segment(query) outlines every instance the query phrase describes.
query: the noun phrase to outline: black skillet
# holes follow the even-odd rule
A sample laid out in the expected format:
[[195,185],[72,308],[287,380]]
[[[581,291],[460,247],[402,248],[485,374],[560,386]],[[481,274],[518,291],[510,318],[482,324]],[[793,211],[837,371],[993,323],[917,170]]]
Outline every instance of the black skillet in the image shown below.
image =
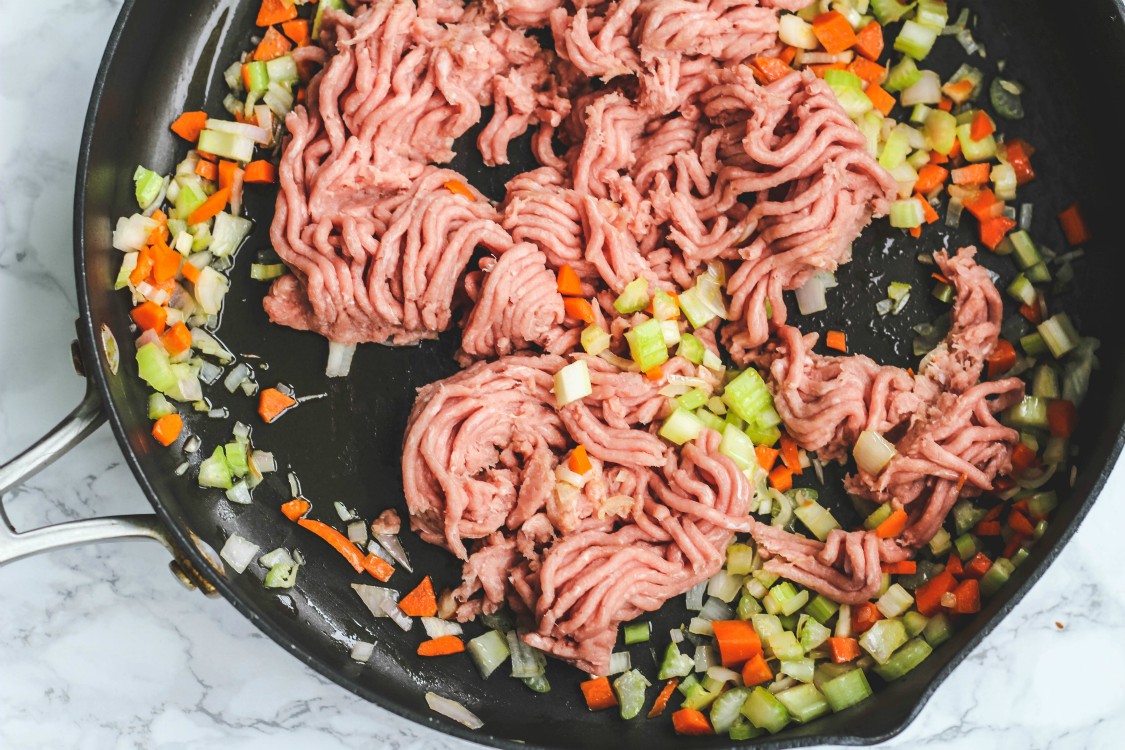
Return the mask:
[[[256,371],[260,384],[291,383],[300,394],[327,393],[266,427],[255,418],[252,400],[212,389],[216,403],[255,428],[255,444],[278,454],[285,467],[259,489],[252,506],[236,506],[172,473],[184,456],[153,444],[145,411],[148,389],[137,379],[125,296],[111,289],[121,255],[109,245],[115,219],[134,210],[131,175],[138,162],[167,173],[184,147],[168,130],[168,123],[185,108],[221,112],[221,71],[246,47],[258,2],[219,0],[179,3],[128,0],[112,34],[94,87],[80,153],[75,206],[75,267],[80,306],[79,349],[92,385],[84,403],[48,438],[0,470],[0,493],[36,471],[108,417],[126,458],[158,515],[82,522],[17,535],[0,526],[0,562],[65,544],[127,536],[157,538],[172,547],[181,577],[222,594],[280,646],[345,688],[407,718],[472,741],[503,747],[638,748],[676,743],[704,747],[726,746],[725,738],[673,740],[668,720],[621,722],[615,715],[586,712],[576,685],[583,675],[559,663],[548,667],[553,692],[539,696],[500,674],[482,683],[467,658],[422,661],[413,655],[420,634],[404,634],[384,619],[374,622],[349,588],[356,578],[333,552],[280,517],[276,507],[290,495],[285,470],[294,469],[320,518],[332,520],[331,501],[340,500],[369,519],[386,506],[403,509],[399,463],[401,436],[416,387],[452,373],[456,333],[417,348],[360,347],[348,379],[325,379],[326,343],[316,336],[269,325],[259,303],[266,287],[249,279],[247,258],[268,247],[273,191],[253,186],[247,201],[257,225],[235,269],[220,334],[235,353],[257,355],[270,369]],[[1007,60],[1006,75],[1026,84],[1026,120],[1002,128],[1040,146],[1034,161],[1040,179],[1021,191],[1020,199],[1036,203],[1034,235],[1059,248],[1062,241],[1052,213],[1074,200],[1082,200],[1096,238],[1078,269],[1078,292],[1062,300],[1084,333],[1102,339],[1101,363],[1080,420],[1076,484],[1063,500],[1048,531],[1008,586],[917,669],[861,706],[756,742],[761,747],[874,743],[902,730],[937,686],[1029,588],[1075,530],[1101,488],[1123,444],[1125,389],[1116,385],[1125,373],[1125,338],[1119,330],[1123,263],[1115,246],[1125,152],[1117,146],[1125,111],[1120,89],[1125,66],[1125,25],[1118,1],[991,0],[971,4],[981,17],[977,32],[990,56],[973,62],[993,73],[997,59]],[[891,279],[924,285],[928,271],[913,260],[917,252],[939,247],[932,231],[919,243],[875,226],[855,244],[855,260],[839,274],[840,288],[830,293],[831,311],[796,321],[804,330],[847,329],[851,348],[892,364],[910,366],[910,326],[937,317],[940,304],[918,293],[901,317],[879,320],[873,309]],[[227,578],[208,562],[207,545],[215,549],[234,531],[267,548],[299,546],[310,560],[292,597],[263,589],[260,569]],[[423,696],[428,689],[462,701],[485,721],[475,733],[429,712]],[[454,165],[495,198],[507,177],[531,163],[524,144],[506,171],[486,170],[465,156]],[[433,574],[442,587],[457,579],[452,557],[405,535],[417,571]],[[188,427],[211,447],[228,438],[231,421],[192,417]],[[964,59],[958,44],[946,37],[928,64],[946,76]],[[112,375],[101,342],[103,327],[121,344],[121,370]],[[375,656],[364,667],[347,654],[356,637],[377,642]],[[671,603],[654,619],[658,635],[683,620],[682,605]],[[946,239],[952,247],[971,242],[968,226]],[[1008,276],[1009,261],[986,254],[984,262]],[[403,589],[420,578],[399,572],[394,582]],[[635,652],[635,664],[652,666],[644,649]]]

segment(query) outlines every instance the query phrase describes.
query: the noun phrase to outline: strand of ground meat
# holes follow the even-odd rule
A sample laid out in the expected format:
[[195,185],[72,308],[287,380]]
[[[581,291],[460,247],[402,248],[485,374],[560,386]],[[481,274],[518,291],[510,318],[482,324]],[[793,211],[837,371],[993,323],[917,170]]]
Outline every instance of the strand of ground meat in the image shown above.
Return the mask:
[[879,561],[899,562],[930,541],[959,497],[972,496],[991,490],[994,478],[1011,470],[1011,452],[1019,440],[1018,432],[999,423],[994,415],[1023,398],[1023,384],[1017,377],[977,384],[983,363],[998,341],[1002,311],[999,295],[986,270],[974,263],[974,250],[967,247],[951,258],[943,251],[934,255],[939,267],[957,290],[950,333],[913,376],[898,368],[879,366],[864,356],[828,357],[811,352],[816,336],[802,337],[794,328],[781,328],[779,343],[759,356],[767,367],[776,406],[788,431],[801,446],[826,458],[843,459],[863,429],[889,436],[900,433],[895,442],[896,454],[877,476],[862,470],[844,481],[849,493],[908,512],[906,528],[893,540],[879,540],[873,532],[857,531],[846,535],[851,553],[841,556],[838,542],[821,543],[758,524],[751,532],[769,559],[766,568],[844,603],[859,603],[872,597],[879,587]]

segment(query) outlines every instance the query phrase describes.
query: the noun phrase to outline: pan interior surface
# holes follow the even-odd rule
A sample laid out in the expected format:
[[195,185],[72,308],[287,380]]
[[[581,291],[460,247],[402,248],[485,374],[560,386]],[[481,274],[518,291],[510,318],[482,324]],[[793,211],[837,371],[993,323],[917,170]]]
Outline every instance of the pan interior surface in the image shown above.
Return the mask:
[[[141,0],[127,2],[98,80],[81,154],[75,236],[79,238],[78,278],[86,352],[100,351],[99,330],[106,324],[122,345],[120,373],[96,367],[115,431],[144,491],[190,553],[199,556],[192,535],[218,550],[233,531],[268,549],[299,546],[308,559],[294,591],[282,595],[262,587],[262,569],[232,577],[213,576],[223,594],[279,644],[344,687],[407,717],[469,739],[499,746],[638,748],[672,742],[668,721],[621,721],[612,713],[588,713],[576,685],[585,675],[554,661],[547,669],[553,691],[540,696],[500,673],[483,682],[468,659],[424,660],[414,656],[420,633],[403,633],[388,620],[373,620],[348,585],[356,580],[341,559],[277,512],[290,495],[287,471],[293,470],[320,517],[331,521],[337,499],[369,519],[388,506],[405,515],[399,460],[403,430],[418,387],[456,372],[457,332],[420,346],[397,349],[368,345],[358,348],[349,378],[324,378],[327,344],[320,336],[269,325],[260,303],[268,287],[248,277],[253,255],[268,247],[274,188],[248,185],[247,205],[256,225],[233,270],[219,337],[254,370],[262,388],[288,382],[301,395],[326,394],[267,426],[255,415],[256,400],[210,388],[213,405],[229,408],[231,420],[189,417],[188,428],[203,439],[203,453],[228,440],[234,419],[253,425],[255,446],[275,453],[282,468],[257,489],[251,506],[234,505],[172,472],[185,457],[153,444],[146,415],[147,388],[136,376],[126,296],[111,289],[121,257],[109,242],[116,218],[134,211],[132,172],[138,163],[167,174],[185,149],[167,126],[183,110],[222,111],[222,71],[248,44],[257,4],[223,0],[168,4]],[[1108,243],[1120,188],[1112,178],[1125,172],[1123,150],[1108,148],[1125,117],[1125,101],[1111,94],[1125,68],[1125,32],[1119,6],[1111,0],[1069,4],[995,0],[970,4],[981,15],[977,30],[990,56],[972,62],[994,75],[997,60],[1006,60],[1005,75],[1026,84],[1027,119],[1001,128],[1040,147],[1034,162],[1039,179],[1021,191],[1021,199],[1036,204],[1033,233],[1051,246],[1063,246],[1053,213],[1080,200],[1096,237],[1076,269],[1078,290],[1061,299],[1083,333],[1101,338],[1100,362],[1080,422],[1076,485],[1062,503],[1048,532],[1006,588],[922,665],[863,705],[758,742],[759,747],[872,742],[901,731],[936,684],[1018,599],[1077,526],[1117,456],[1125,413],[1125,389],[1113,387],[1125,374],[1125,339],[1116,329],[1122,256]],[[940,304],[918,293],[902,316],[879,319],[873,307],[891,281],[910,281],[923,290],[929,270],[914,261],[918,252],[939,250],[934,232],[914,241],[880,222],[856,241],[853,262],[841,270],[826,313],[792,319],[804,331],[847,330],[850,349],[890,364],[913,366],[911,326],[937,318]],[[453,557],[404,533],[403,541],[418,573],[398,572],[392,584],[403,589],[428,573],[442,589],[461,580]],[[473,160],[468,142],[453,166],[496,199],[508,178],[532,164],[526,143],[516,143],[508,171],[486,169]],[[423,696],[429,690],[459,700],[484,720],[484,729],[472,733],[429,712]],[[926,65],[947,77],[965,58],[959,46],[947,37]],[[671,602],[653,618],[655,642],[685,619],[682,603]],[[845,520],[851,514],[834,469],[827,480],[830,505]],[[348,658],[356,639],[376,642],[375,656],[364,666]],[[948,248],[973,242],[968,224],[960,231],[943,230]],[[1010,276],[1010,261],[984,252],[983,263]],[[653,675],[651,656],[637,651],[634,664]],[[730,744],[723,737],[691,740],[709,748]]]

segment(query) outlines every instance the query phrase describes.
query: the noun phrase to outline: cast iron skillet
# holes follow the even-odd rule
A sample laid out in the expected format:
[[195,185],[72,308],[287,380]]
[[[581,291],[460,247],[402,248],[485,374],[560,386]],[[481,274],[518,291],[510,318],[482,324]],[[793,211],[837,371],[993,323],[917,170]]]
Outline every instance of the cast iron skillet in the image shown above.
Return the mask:
[[[0,527],[0,562],[64,544],[126,536],[159,538],[173,549],[181,576],[222,594],[279,645],[342,686],[402,716],[466,739],[505,748],[639,748],[672,742],[668,721],[631,721],[586,711],[576,685],[583,675],[553,661],[548,672],[554,691],[539,696],[500,674],[482,683],[468,659],[420,660],[413,655],[419,634],[404,634],[385,620],[373,621],[349,587],[356,576],[320,542],[280,517],[276,506],[290,496],[284,469],[259,488],[251,506],[236,506],[172,473],[184,456],[153,444],[145,411],[148,390],[136,376],[125,296],[111,289],[121,255],[109,243],[116,218],[134,211],[131,176],[138,162],[167,173],[183,151],[167,124],[185,108],[221,112],[221,71],[246,45],[257,3],[222,0],[176,3],[127,0],[112,34],[94,88],[81,146],[75,205],[75,255],[81,356],[91,379],[90,393],[73,415],[39,444],[0,470],[0,493],[21,481],[97,426],[104,413],[157,516],[103,519],[19,534]],[[1125,118],[1125,102],[1117,94],[1125,64],[1125,26],[1119,1],[992,0],[970,4],[981,16],[978,34],[988,46],[987,70],[1005,58],[1007,75],[1027,84],[1027,120],[1003,128],[1042,147],[1033,162],[1040,177],[1019,196],[1037,205],[1034,234],[1058,248],[1062,244],[1052,211],[1081,199],[1097,238],[1078,267],[1078,293],[1064,300],[1083,333],[1102,338],[1101,364],[1081,417],[1076,486],[1065,497],[1047,534],[1000,594],[917,669],[861,706],[757,742],[760,747],[793,747],[822,743],[867,744],[901,732],[935,688],[1031,586],[1085,516],[1121,449],[1125,422],[1124,337],[1120,334],[1120,255],[1108,241],[1116,234],[1125,152],[1113,147]],[[273,191],[251,186],[247,203],[257,225],[235,269],[220,334],[235,353],[258,355],[270,368],[256,373],[263,386],[286,381],[303,394],[326,392],[327,397],[301,406],[272,426],[259,426],[252,400],[212,389],[212,399],[255,428],[254,439],[297,473],[322,519],[332,520],[331,501],[340,500],[369,519],[386,506],[403,509],[399,462],[402,433],[416,387],[455,372],[456,333],[417,348],[360,347],[349,378],[329,381],[323,375],[327,343],[317,336],[269,325],[259,303],[266,287],[249,279],[247,258],[267,246]],[[909,366],[910,325],[937,317],[938,304],[917,293],[903,316],[880,321],[873,310],[890,280],[913,281],[923,290],[927,271],[913,260],[917,251],[938,249],[932,232],[916,244],[875,226],[855,244],[855,260],[840,273],[830,312],[796,320],[804,330],[846,329],[852,349],[896,365]],[[267,548],[299,546],[310,560],[292,597],[263,589],[261,569],[228,578],[209,563],[208,545],[216,549],[235,531]],[[423,696],[428,689],[461,700],[484,720],[484,729],[473,733],[428,711]],[[433,574],[441,587],[456,581],[458,568],[448,554],[403,535],[417,570]],[[454,165],[495,198],[507,177],[532,162],[523,144],[506,171],[486,170],[462,156]],[[203,437],[205,449],[228,439],[231,421],[189,418],[189,430]],[[957,44],[942,40],[933,64],[945,76],[964,59]],[[111,374],[101,342],[103,326],[121,343],[121,371]],[[377,642],[375,655],[366,667],[351,661],[347,651],[356,637]],[[682,621],[683,607],[671,602],[655,619],[657,634]],[[984,263],[1010,274],[1010,263],[985,253]],[[725,738],[689,740],[698,747],[724,747]],[[967,229],[946,241],[952,248],[971,242]],[[394,583],[403,588],[419,578],[399,572]],[[652,673],[649,654],[636,650],[638,664]],[[846,501],[833,509],[847,519]]]

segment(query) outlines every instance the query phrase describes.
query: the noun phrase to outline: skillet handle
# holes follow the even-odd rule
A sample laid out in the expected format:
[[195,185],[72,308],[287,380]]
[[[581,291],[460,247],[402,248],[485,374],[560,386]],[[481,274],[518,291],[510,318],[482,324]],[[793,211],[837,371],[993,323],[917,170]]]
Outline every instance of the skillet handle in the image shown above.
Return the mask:
[[125,515],[66,522],[18,533],[10,520],[3,503],[4,496],[58,459],[96,430],[106,419],[101,399],[92,382],[87,380],[86,392],[80,404],[52,430],[24,452],[0,466],[0,552],[0,565],[42,552],[76,545],[118,540],[147,539],[159,542],[174,555],[170,567],[177,578],[189,588],[199,588],[206,594],[214,594],[214,587],[196,571],[188,559],[179,552],[166,529],[155,514]]

